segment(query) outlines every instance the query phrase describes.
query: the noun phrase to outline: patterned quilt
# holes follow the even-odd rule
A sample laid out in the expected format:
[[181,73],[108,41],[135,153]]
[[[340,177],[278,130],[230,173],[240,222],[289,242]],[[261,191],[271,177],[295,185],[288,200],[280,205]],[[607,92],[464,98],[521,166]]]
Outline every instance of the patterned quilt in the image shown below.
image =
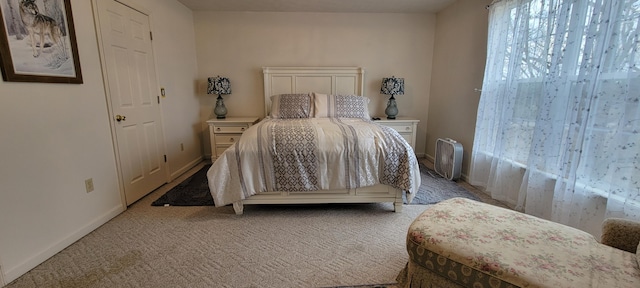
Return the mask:
[[226,150],[213,164],[207,174],[210,190],[216,206],[223,206],[246,198],[261,192],[282,191],[286,192],[349,189],[384,184],[407,191],[408,200],[412,199],[420,184],[420,174],[416,157],[411,147],[397,131],[364,119],[352,118],[306,118],[302,119],[266,119],[246,130],[238,142]]

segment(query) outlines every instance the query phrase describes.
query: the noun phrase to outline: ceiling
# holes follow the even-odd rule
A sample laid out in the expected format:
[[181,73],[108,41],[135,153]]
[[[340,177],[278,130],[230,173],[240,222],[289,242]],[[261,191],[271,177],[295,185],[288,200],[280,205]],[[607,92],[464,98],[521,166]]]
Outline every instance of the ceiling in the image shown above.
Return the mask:
[[177,0],[195,12],[204,10],[213,11],[234,11],[287,12],[334,12],[357,13],[436,13],[457,0]]

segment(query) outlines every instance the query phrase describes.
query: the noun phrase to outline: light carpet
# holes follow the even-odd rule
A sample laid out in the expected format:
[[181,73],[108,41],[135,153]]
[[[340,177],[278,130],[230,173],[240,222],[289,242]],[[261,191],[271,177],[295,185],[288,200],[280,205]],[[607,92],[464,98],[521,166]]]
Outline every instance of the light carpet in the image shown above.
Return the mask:
[[245,214],[240,216],[234,214],[232,207],[193,206],[189,207],[154,207],[149,204],[168,190],[153,193],[131,206],[126,211],[8,285],[9,288],[22,287],[325,287],[385,283],[395,283],[395,277],[409,259],[405,247],[405,236],[410,222],[430,206],[404,205],[402,213],[393,213],[391,203],[367,204],[245,206]]

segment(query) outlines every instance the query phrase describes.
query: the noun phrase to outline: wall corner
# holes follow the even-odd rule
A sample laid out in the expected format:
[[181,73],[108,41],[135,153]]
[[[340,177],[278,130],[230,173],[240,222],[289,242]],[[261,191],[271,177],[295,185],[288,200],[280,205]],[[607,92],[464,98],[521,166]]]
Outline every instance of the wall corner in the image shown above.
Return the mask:
[[6,284],[4,280],[4,271],[3,273],[1,262],[0,263],[0,287],[4,287]]

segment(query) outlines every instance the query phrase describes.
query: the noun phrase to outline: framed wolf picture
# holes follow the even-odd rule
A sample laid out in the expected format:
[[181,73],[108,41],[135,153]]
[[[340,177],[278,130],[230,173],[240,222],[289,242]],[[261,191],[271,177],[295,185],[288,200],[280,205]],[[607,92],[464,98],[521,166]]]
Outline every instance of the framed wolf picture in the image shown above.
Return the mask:
[[2,18],[0,22],[0,67],[4,81],[25,82],[73,83],[79,84],[83,83],[71,8],[70,0],[0,0],[0,10]]

